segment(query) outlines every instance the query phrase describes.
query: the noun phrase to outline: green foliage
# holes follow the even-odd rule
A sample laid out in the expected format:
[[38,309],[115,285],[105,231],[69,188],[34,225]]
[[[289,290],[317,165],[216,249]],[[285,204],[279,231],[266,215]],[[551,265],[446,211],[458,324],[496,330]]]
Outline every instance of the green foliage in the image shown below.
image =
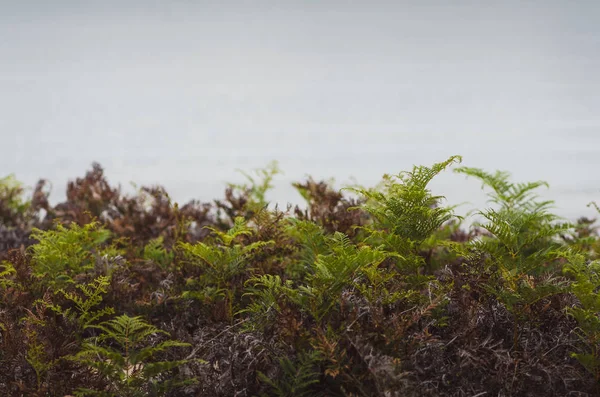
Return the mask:
[[106,276],[100,276],[89,283],[78,284],[74,287],[82,292],[81,294],[71,291],[66,291],[60,288],[56,293],[61,295],[74,306],[65,309],[58,305],[49,305],[51,309],[77,325],[79,329],[85,329],[90,327],[98,320],[103,317],[114,313],[114,309],[109,307],[97,308],[103,302],[103,295],[107,293],[110,285],[110,279]]
[[[440,228],[456,218],[453,212],[454,208],[439,206],[443,196],[433,196],[427,187],[434,177],[453,164],[461,161],[461,156],[453,156],[445,161],[429,167],[416,165],[411,172],[403,172],[394,177],[386,176],[382,187],[378,190],[352,189],[367,199],[362,208],[374,218],[374,226],[364,228],[368,233],[365,243],[374,246],[378,246],[387,253],[397,271],[382,271],[376,267],[368,267],[365,272],[369,282],[356,285],[362,293],[371,303],[386,304],[401,301],[408,305],[417,305],[445,301],[444,290],[429,273],[433,271],[427,262],[425,248],[431,252],[437,247]],[[440,295],[436,297],[424,295],[424,290],[432,291],[432,287]]]
[[457,172],[476,177],[482,181],[484,187],[491,187],[493,192],[489,194],[490,201],[498,205],[499,209],[487,209],[478,213],[486,220],[480,226],[489,232],[491,236],[484,236],[473,242],[474,246],[481,251],[488,253],[494,260],[494,264],[500,266],[504,273],[512,273],[537,274],[548,270],[544,265],[548,265],[562,254],[562,245],[557,237],[562,233],[569,232],[573,226],[567,223],[555,223],[559,218],[550,212],[551,201],[536,201],[537,196],[534,190],[542,186],[548,186],[543,182],[522,183],[516,184],[509,182],[509,173],[500,172],[491,175],[477,168],[458,168]]
[[26,309],[27,315],[20,320],[23,325],[23,334],[25,338],[25,344],[27,348],[25,355],[25,360],[33,369],[36,375],[36,390],[40,391],[50,370],[56,366],[58,360],[52,358],[48,351],[48,347],[40,333],[44,331],[47,325],[46,320],[43,313],[45,309],[45,305],[35,302],[31,311]]
[[44,344],[40,342],[37,331],[32,330],[28,330],[25,332],[28,342],[28,347],[25,358],[28,364],[34,369],[36,376],[37,390],[40,390],[44,379],[48,372],[56,365],[57,361],[49,359],[47,352],[47,348]]
[[443,196],[433,196],[427,186],[434,177],[451,165],[461,161],[461,156],[452,156],[446,161],[435,164],[431,167],[421,166],[415,166],[411,172],[404,172],[394,176],[385,176],[383,191],[359,189],[349,189],[364,196],[368,200],[361,208],[368,212],[377,222],[378,226],[387,230],[392,234],[417,243],[422,242],[445,223],[454,217],[452,208],[440,207],[438,205]]
[[[572,357],[576,358],[595,378],[600,383],[600,293],[600,261],[596,260],[590,261],[585,258],[596,256],[596,252],[581,250],[577,252],[573,252],[568,255],[568,262],[563,271],[575,280],[570,285],[570,292],[580,301],[578,306],[568,308],[568,313],[575,318],[579,326],[578,333],[585,346],[582,352],[573,352]],[[587,205],[592,206],[600,213],[600,208],[593,202]],[[597,243],[597,239],[590,236],[593,240],[592,244]]]
[[179,381],[172,378],[165,378],[175,369],[187,363],[189,360],[163,361],[154,361],[154,357],[173,347],[187,347],[189,344],[173,340],[168,340],[153,344],[151,340],[160,334],[169,334],[146,322],[140,317],[133,317],[122,315],[93,327],[103,332],[100,336],[89,339],[83,346],[81,351],[71,359],[94,370],[107,381],[107,388],[103,390],[79,389],[75,395],[82,396],[91,395],[129,397],[153,395],[163,395],[168,391],[183,385],[193,383],[193,379]]
[[352,243],[346,235],[336,232],[333,236],[327,238],[327,244],[331,253],[318,255],[316,261],[312,264],[311,273],[307,277],[307,284],[299,287],[298,293],[290,297],[319,322],[339,305],[341,292],[346,288],[350,288],[365,277],[365,273],[380,265],[383,261],[390,257],[390,254],[384,252],[379,249],[368,246],[359,247]]
[[166,269],[173,261],[174,257],[174,252],[167,250],[164,246],[164,238],[161,236],[157,238],[150,240],[144,248],[143,257],[146,260],[151,261],[159,265],[162,269]]
[[3,289],[14,286],[15,284],[12,278],[16,273],[16,270],[10,262],[6,261],[2,261],[0,264],[0,288]]
[[380,304],[390,304],[415,292],[413,291],[400,291],[390,292],[387,287],[397,274],[379,267],[387,259],[396,255],[368,246],[357,247],[345,234],[337,232],[332,236],[326,237],[324,241],[327,247],[328,254],[318,254],[315,260],[310,266],[309,271],[304,280],[298,282],[298,287],[294,286],[291,280],[282,281],[278,275],[266,275],[256,276],[245,282],[248,287],[244,295],[250,298],[250,304],[239,314],[249,314],[251,321],[249,325],[252,329],[257,328],[262,329],[280,313],[282,304],[288,302],[296,305],[319,323],[332,313],[338,311],[342,292],[357,289],[370,302]]
[[499,270],[503,271],[501,278],[483,286],[486,290],[504,304],[506,308],[520,319],[527,314],[532,305],[544,299],[567,291],[567,283],[559,278],[555,277],[536,278],[525,274],[506,273],[504,268]]
[[102,227],[96,222],[92,222],[81,227],[73,222],[68,228],[58,223],[55,230],[47,230],[33,229],[31,237],[39,242],[30,247],[33,261],[33,272],[37,277],[48,280],[48,284],[62,286],[71,282],[73,276],[93,270],[95,266],[95,254],[100,253],[101,246],[110,238],[110,232]]
[[[0,251],[0,395],[56,395],[147,396],[183,394],[176,388],[189,384],[185,394],[204,396],[237,394],[287,396],[451,395],[492,393],[496,395],[597,395],[600,379],[600,242],[593,219],[581,219],[576,226],[564,223],[552,212],[551,202],[538,199],[537,192],[545,182],[513,183],[506,172],[487,173],[477,168],[460,168],[456,171],[480,180],[489,194],[491,208],[478,211],[479,222],[466,232],[452,208],[430,191],[430,183],[440,173],[461,160],[457,155],[432,166],[414,166],[411,171],[385,177],[382,184],[372,189],[356,186],[350,190],[361,197],[348,199],[324,183],[309,182],[295,185],[309,203],[308,210],[269,210],[266,196],[278,171],[276,166],[247,175],[248,184],[230,185],[224,202],[178,207],[161,188],[144,189],[134,198],[122,198],[97,171],[69,185],[68,204],[49,209],[39,186],[28,208],[19,185],[0,191],[0,218],[9,214],[11,225],[0,237],[8,248],[26,244],[31,225],[38,225],[31,235],[36,243],[26,250]],[[190,358],[198,353],[210,355],[210,367],[178,355],[178,347],[190,346],[174,339],[195,341]],[[31,216],[41,204],[49,217],[38,223]],[[93,214],[103,221],[83,225]],[[197,378],[203,378],[202,386],[189,385]],[[132,314],[112,317],[113,312]]]
[[547,186],[546,182],[516,183],[509,182],[509,173],[501,172],[490,174],[476,168],[469,168],[463,167],[455,171],[478,178],[482,181],[484,187],[490,187],[493,191],[489,193],[490,201],[498,206],[498,209],[489,209],[478,212],[486,221],[479,225],[490,233],[491,237],[483,237],[474,243],[479,250],[489,253],[495,259],[495,263],[504,268],[509,272],[520,272],[528,274],[544,271],[543,265],[548,264],[559,256],[562,245],[557,237],[562,233],[566,233],[572,229],[572,225],[565,223],[557,223],[558,217],[550,212],[551,201],[537,201],[536,189],[542,186]]
[[557,223],[558,217],[550,212],[551,201],[537,201],[535,190],[548,184],[540,181],[527,183],[513,183],[509,181],[510,174],[504,172],[488,173],[476,168],[463,167],[455,171],[480,179],[485,187],[491,187],[490,202],[496,205],[497,209],[490,208],[478,213],[486,220],[478,225],[490,233],[472,241],[469,245],[476,250],[487,255],[489,268],[492,272],[492,278],[485,286],[486,290],[497,298],[515,315],[514,343],[516,348],[519,331],[519,325],[527,315],[531,306],[541,300],[565,291],[566,284],[558,278],[548,275],[556,271],[554,267],[558,260],[568,254],[567,250],[559,239],[560,233],[567,233],[572,229],[572,225],[565,223]]
[[282,301],[286,296],[295,293],[292,289],[292,281],[288,280],[284,283],[278,275],[272,275],[268,274],[253,277],[246,281],[245,285],[249,286],[243,294],[251,299],[251,303],[244,309],[238,312],[240,314],[247,314],[250,321],[245,328],[247,330],[263,329],[268,324],[281,312],[281,305]]
[[504,171],[497,171],[493,174],[484,171],[478,168],[470,167],[460,167],[455,170],[455,172],[478,178],[482,183],[482,188],[488,187],[494,190],[487,195],[491,202],[498,205],[503,209],[530,207],[532,210],[540,204],[535,200],[539,197],[534,191],[540,187],[549,187],[546,181],[539,181],[524,183],[513,183],[509,182],[510,174]]
[[0,223],[9,226],[16,226],[12,220],[24,218],[31,206],[31,201],[24,198],[23,194],[25,190],[22,183],[15,179],[14,175],[9,175],[3,178],[0,178]]
[[280,397],[305,397],[319,395],[315,391],[312,386],[319,382],[320,374],[317,367],[321,357],[319,351],[313,350],[313,351],[301,353],[295,362],[286,357],[279,358],[279,364],[281,371],[281,376],[271,379],[263,373],[258,374],[260,380],[271,387],[270,395]]
[[238,170],[246,179],[249,183],[237,184],[229,184],[229,187],[233,189],[247,194],[249,200],[246,204],[246,209],[253,211],[257,211],[266,206],[268,203],[266,199],[266,194],[273,186],[272,182],[275,176],[281,173],[277,161],[273,161],[263,169],[255,169],[252,174],[239,170]]
[[296,260],[285,269],[287,274],[295,278],[301,278],[307,274],[319,255],[330,253],[324,230],[318,225],[309,221],[303,221],[295,219],[291,219],[289,225],[286,229],[286,234],[293,238],[297,245],[299,245],[299,251],[296,256]]
[[580,305],[568,309],[569,314],[575,318],[579,325],[579,333],[581,338],[585,344],[585,351],[571,354],[600,382],[600,296],[598,292],[600,289],[600,262],[596,261],[587,264],[585,258],[582,254],[572,254],[569,258],[569,264],[565,268],[565,273],[574,278],[574,282],[571,285],[571,292],[576,296],[579,301]]
[[[228,317],[233,318],[233,302],[236,292],[236,286],[232,282],[235,277],[240,276],[251,270],[248,265],[249,259],[252,253],[271,243],[261,241],[245,244],[240,239],[253,235],[253,231],[242,217],[237,217],[233,227],[225,233],[214,228],[210,228],[215,235],[214,244],[201,242],[194,244],[180,242],[179,247],[184,257],[191,263],[201,269],[203,273],[199,279],[190,282],[190,287],[198,283],[200,290],[188,290],[183,293],[183,298],[197,298],[201,299],[211,296],[216,291],[218,296],[225,296],[228,304]],[[209,296],[206,292],[213,292]]]
[[[574,233],[561,236],[572,250],[585,254],[589,259],[594,260],[599,259],[600,249],[600,242],[597,228],[594,224],[596,220],[582,217],[573,225],[574,229]],[[589,207],[592,204],[588,204]]]
[[456,218],[453,212],[453,207],[443,207],[439,205],[443,196],[433,196],[428,188],[429,184],[434,177],[453,164],[461,161],[461,156],[453,156],[443,162],[435,164],[431,167],[415,166],[412,172],[401,173],[395,177],[386,177],[381,191],[359,189],[354,191],[366,197],[367,201],[362,207],[366,212],[372,215],[375,221],[374,227],[365,227],[369,234],[365,241],[372,245],[381,245],[387,251],[396,254],[395,264],[400,273],[405,277],[412,294],[433,279],[425,273],[431,269],[427,269],[427,261],[421,252],[423,248],[436,246],[434,236],[443,225]]
[[385,307],[400,301],[412,302],[421,301],[425,296],[418,291],[409,287],[400,284],[401,277],[398,273],[391,269],[382,268],[378,263],[374,262],[367,266],[363,267],[361,271],[362,277],[353,280],[353,285],[357,290],[369,303],[375,307],[382,305]]

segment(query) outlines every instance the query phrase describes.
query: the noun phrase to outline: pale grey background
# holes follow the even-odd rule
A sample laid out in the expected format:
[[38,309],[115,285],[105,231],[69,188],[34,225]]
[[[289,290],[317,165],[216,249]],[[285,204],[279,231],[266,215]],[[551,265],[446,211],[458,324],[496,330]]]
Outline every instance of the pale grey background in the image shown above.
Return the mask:
[[[465,165],[508,170],[519,180],[546,179],[552,184],[545,197],[556,199],[559,213],[567,217],[593,213],[585,204],[600,199],[600,1],[448,1],[218,1],[0,1],[0,175],[11,173],[31,185],[41,176],[53,181],[53,200],[63,199],[66,179],[81,176],[94,160],[103,164],[110,180],[129,189],[129,181],[164,184],[177,200],[214,198],[221,195],[225,181],[240,181],[235,168],[252,169],[277,159],[285,172],[271,196],[275,202],[300,201],[288,183],[309,174],[318,177],[335,177],[341,187],[352,176],[365,185],[376,183],[382,174],[443,160],[451,154],[463,154]],[[479,205],[485,199],[476,182],[448,172],[433,185],[436,193],[444,193],[452,204],[468,200]]]

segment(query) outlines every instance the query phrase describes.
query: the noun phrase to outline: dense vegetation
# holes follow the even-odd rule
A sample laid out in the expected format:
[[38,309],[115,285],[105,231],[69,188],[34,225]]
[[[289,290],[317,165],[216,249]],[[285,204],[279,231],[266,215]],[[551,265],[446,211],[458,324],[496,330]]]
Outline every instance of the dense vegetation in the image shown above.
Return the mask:
[[40,181],[30,195],[12,176],[0,180],[0,395],[13,396],[371,396],[535,396],[598,395],[600,391],[600,260],[600,243],[593,220],[583,219],[572,225],[553,216],[550,202],[540,200],[536,193],[544,182],[513,183],[508,174],[464,167],[453,169],[482,183],[490,198],[490,207],[477,213],[481,221],[465,229],[451,207],[430,192],[427,185],[438,174],[461,161],[457,156],[441,163],[385,177],[377,188],[356,187],[338,192],[325,183],[309,180],[294,185],[307,202],[307,208],[272,208],[265,199],[277,169],[275,165],[248,175],[248,184],[228,186],[224,199],[209,203],[174,204],[161,187],[141,188],[137,194],[129,197],[107,183],[100,165],[68,185],[66,202],[50,206],[45,181]]

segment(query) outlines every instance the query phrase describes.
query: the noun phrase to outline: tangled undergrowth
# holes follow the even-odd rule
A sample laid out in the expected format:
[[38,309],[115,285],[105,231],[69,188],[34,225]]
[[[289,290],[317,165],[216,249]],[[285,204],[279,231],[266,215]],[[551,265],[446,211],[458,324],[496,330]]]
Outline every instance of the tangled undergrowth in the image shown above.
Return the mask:
[[307,208],[271,208],[265,197],[278,170],[275,164],[247,176],[249,183],[227,187],[224,199],[209,203],[191,202],[182,206],[173,203],[162,187],[143,187],[132,197],[109,185],[100,165],[68,185],[66,202],[51,207],[45,181],[38,182],[31,195],[12,176],[0,180],[0,395],[7,396],[452,396],[600,396],[600,242],[593,220],[583,218],[571,225],[551,213],[551,203],[536,196],[544,182],[513,183],[507,173],[460,167],[453,170],[478,180],[489,194],[491,207],[478,212],[481,221],[469,227],[427,187],[434,177],[462,160],[457,156],[432,166],[418,166],[394,176],[386,176],[377,188],[353,187],[338,193],[328,183],[311,180],[293,185],[307,201]]

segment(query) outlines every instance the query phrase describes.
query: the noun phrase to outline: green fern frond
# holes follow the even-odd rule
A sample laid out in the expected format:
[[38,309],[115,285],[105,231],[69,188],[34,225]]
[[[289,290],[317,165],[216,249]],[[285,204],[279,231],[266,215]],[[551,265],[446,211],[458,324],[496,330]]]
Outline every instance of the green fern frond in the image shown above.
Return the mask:
[[[233,227],[227,232],[216,231],[217,240],[223,245],[200,242],[195,244],[181,243],[178,246],[184,258],[187,258],[190,263],[202,269],[203,273],[193,284],[198,284],[202,289],[215,288],[219,291],[223,291],[227,300],[228,308],[227,313],[229,318],[233,318],[234,310],[234,302],[237,292],[236,286],[232,284],[231,280],[251,270],[249,266],[251,256],[257,251],[274,243],[270,241],[258,241],[246,244],[236,242],[236,238],[243,235],[250,236],[255,232],[249,227],[243,218],[237,218]],[[203,296],[202,291],[199,295],[194,291],[185,291],[183,297]]]
[[282,281],[280,276],[267,274],[253,277],[246,281],[245,285],[247,286],[246,291],[242,296],[250,299],[250,302],[245,309],[239,311],[238,314],[247,314],[250,320],[244,328],[248,330],[264,329],[281,310],[282,299],[295,294],[293,289],[291,280]]
[[[168,333],[146,322],[140,317],[131,317],[124,314],[113,319],[92,327],[101,331],[101,335],[90,339],[82,345],[82,350],[70,359],[95,370],[108,381],[111,395],[133,397],[148,395],[149,389],[161,396],[172,387],[187,383],[173,379],[167,381],[161,380],[163,375],[189,362],[189,360],[159,361],[152,361],[153,357],[173,347],[186,347],[190,344],[172,340],[164,341],[155,345],[150,345],[150,339],[160,334],[168,335]],[[98,391],[89,389],[79,389],[78,395],[94,395],[107,392],[107,390]]]
[[472,246],[482,249],[492,254],[496,259],[496,263],[501,262],[506,266],[512,267],[528,274],[545,270],[543,267],[555,258],[550,253],[556,251],[561,245],[557,237],[572,230],[572,224],[557,222],[560,218],[550,212],[553,201],[537,201],[538,195],[534,192],[541,187],[548,187],[547,183],[540,181],[525,183],[513,183],[509,181],[510,174],[504,172],[488,173],[476,168],[461,167],[455,171],[480,179],[484,187],[489,187],[493,190],[489,195],[491,202],[500,207],[496,209],[489,209],[479,212],[485,222],[476,224],[490,232],[491,237],[482,236],[479,240],[472,242]]
[[2,261],[0,264],[0,288],[5,289],[9,287],[13,287],[16,283],[12,280],[12,276],[16,274],[16,270],[10,262],[6,261]]
[[81,227],[73,222],[68,228],[56,223],[56,229],[44,231],[39,229],[33,229],[31,238],[39,242],[29,248],[32,254],[32,261],[34,274],[39,277],[49,279],[50,284],[63,286],[74,275],[88,271],[94,268],[93,254],[94,250],[98,250],[111,236],[111,232],[105,229],[97,222],[92,222]]
[[279,359],[279,364],[281,371],[281,376],[275,379],[271,379],[263,373],[259,372],[258,377],[261,381],[271,387],[271,395],[279,397],[310,397],[318,395],[312,386],[319,382],[320,374],[317,369],[317,365],[321,359],[321,355],[319,351],[314,350],[310,352],[300,354],[295,362],[286,357]]
[[237,190],[243,193],[247,192],[249,200],[245,207],[252,211],[257,211],[264,207],[268,204],[266,198],[266,193],[273,188],[273,180],[275,176],[282,173],[278,165],[278,161],[272,161],[264,169],[257,169],[253,171],[253,175],[242,170],[238,170],[247,180],[250,183],[234,184],[228,184],[230,188]]
[[155,263],[164,269],[168,267],[168,265],[172,263],[174,258],[174,252],[167,250],[164,246],[164,238],[161,236],[157,238],[149,241],[144,248],[143,255],[144,259]]
[[205,228],[212,231],[213,233],[220,242],[226,246],[230,246],[234,240],[242,236],[251,236],[253,233],[253,229],[248,226],[246,220],[242,217],[235,217],[233,225],[228,231],[224,232],[216,228],[210,226],[206,226]]
[[400,236],[414,241],[421,242],[427,238],[444,224],[454,218],[453,209],[438,206],[442,196],[433,196],[427,186],[434,177],[451,165],[461,161],[461,156],[452,156],[446,161],[435,164],[431,167],[421,166],[415,166],[411,172],[404,172],[394,176],[385,176],[383,191],[348,188],[368,199],[366,203],[360,207],[370,214],[378,223],[380,227]]
[[295,219],[291,219],[288,226],[285,231],[287,235],[293,238],[295,242],[299,247],[298,251],[296,255],[297,260],[285,270],[298,278],[305,276],[320,254],[326,254],[330,252],[323,228],[317,224],[309,221],[304,221]]
[[64,309],[59,305],[51,305],[49,308],[76,323],[81,329],[85,329],[101,318],[114,313],[114,309],[109,307],[93,310],[103,302],[103,295],[107,293],[110,285],[110,278],[106,276],[99,276],[91,282],[75,285],[82,292],[83,297],[73,291],[67,291],[61,288],[55,293],[60,294],[74,305],[74,311],[70,308]]
[[363,270],[372,266],[378,266],[391,255],[379,249],[368,246],[357,247],[343,233],[337,232],[333,236],[326,239],[331,253],[326,255],[320,254],[311,267],[312,272],[305,278],[308,285],[300,286],[298,290],[300,294],[290,297],[319,321],[330,312],[333,308],[339,304],[339,296],[343,289],[353,286],[356,281],[364,276]]
[[512,208],[535,201],[539,197],[534,191],[540,187],[549,187],[546,181],[539,181],[524,183],[509,183],[510,173],[503,171],[498,171],[493,174],[484,171],[478,168],[468,167],[455,168],[455,172],[460,173],[480,179],[482,183],[482,188],[489,187],[494,191],[488,194],[491,202],[499,205],[503,208]]

